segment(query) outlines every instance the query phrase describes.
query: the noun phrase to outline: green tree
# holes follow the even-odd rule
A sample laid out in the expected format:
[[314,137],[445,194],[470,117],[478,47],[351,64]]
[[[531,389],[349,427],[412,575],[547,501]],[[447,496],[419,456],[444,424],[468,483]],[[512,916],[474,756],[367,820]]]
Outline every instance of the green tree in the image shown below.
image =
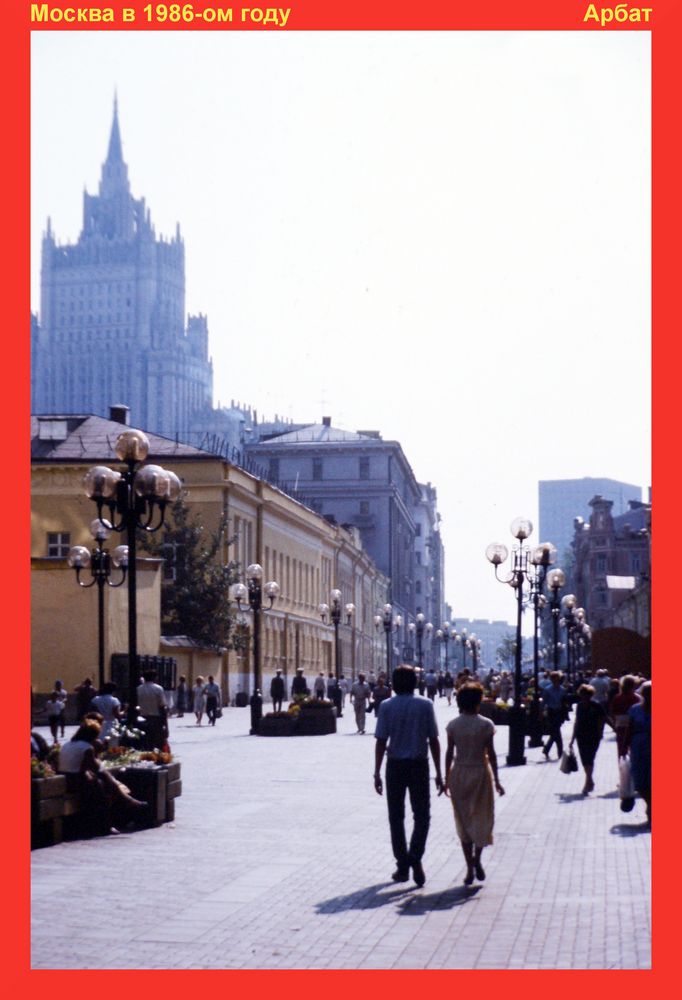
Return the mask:
[[503,637],[501,642],[496,651],[498,658],[506,669],[513,669],[515,661],[516,645],[516,638],[515,634],[509,633]]
[[217,650],[224,648],[239,648],[243,642],[229,598],[229,589],[237,580],[238,563],[233,560],[224,566],[221,559],[225,543],[229,546],[234,540],[228,537],[227,517],[223,516],[216,532],[208,534],[198,515],[191,513],[186,502],[181,497],[167,512],[165,529],[162,536],[143,534],[141,545],[149,554],[166,559],[166,581],[162,587],[161,610],[163,634],[185,635],[201,646]]

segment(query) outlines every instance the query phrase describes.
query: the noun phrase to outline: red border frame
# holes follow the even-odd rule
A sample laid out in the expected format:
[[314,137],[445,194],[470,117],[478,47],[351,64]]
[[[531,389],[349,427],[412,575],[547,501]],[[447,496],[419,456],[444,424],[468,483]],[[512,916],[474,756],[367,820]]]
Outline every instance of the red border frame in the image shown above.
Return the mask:
[[[5,570],[1,578],[5,615],[5,721],[12,731],[6,742],[4,849],[7,927],[3,936],[5,981],[13,996],[31,996],[81,985],[85,971],[31,971],[29,950],[28,853],[28,789],[21,755],[29,714],[14,712],[14,679],[18,675],[18,691],[26,690],[28,654],[29,533],[27,519],[30,480],[26,428],[30,406],[29,339],[27,333],[29,306],[29,62],[30,30],[189,30],[187,25],[30,24],[30,0],[5,0],[0,15],[3,30],[4,119],[8,137],[4,153],[8,254],[4,268],[8,298],[4,392],[6,418],[5,481],[0,500],[6,538],[12,538],[17,523],[22,544],[16,560],[14,545],[6,545]],[[650,30],[652,34],[653,76],[653,192],[654,466],[657,482],[656,524],[662,536],[673,525],[668,477],[676,427],[668,400],[674,397],[675,294],[679,271],[678,235],[681,227],[679,163],[674,154],[679,126],[680,0],[652,0],[650,24],[611,23],[604,28],[584,20],[588,0],[530,0],[516,4],[494,0],[465,4],[436,0],[419,4],[405,0],[344,0],[336,5],[326,0],[291,0],[292,13],[286,30]],[[592,994],[616,987],[664,990],[669,974],[672,993],[677,980],[673,967],[676,902],[671,884],[679,862],[671,844],[674,768],[665,762],[656,767],[657,811],[654,870],[656,876],[654,966],[650,971],[569,971],[559,978],[556,971],[298,971],[104,972],[90,982],[93,989],[162,991],[165,999],[184,992],[198,973],[205,988],[271,989],[276,979],[278,994],[330,997],[385,986],[400,996],[426,988],[473,987],[505,990],[505,996],[549,989],[558,998],[571,996],[576,989]],[[652,649],[663,673],[665,651],[674,649],[668,623],[673,617],[673,579],[665,580],[672,560],[662,560],[654,543],[656,628]],[[658,717],[655,736],[657,762],[673,761],[672,734]],[[76,0],[58,0],[50,6],[134,7],[141,12],[145,0],[80,3]],[[265,30],[236,22],[230,30]],[[194,26],[196,30],[226,30],[214,27]],[[15,418],[19,431],[7,434]],[[672,793],[664,796],[666,776]],[[214,6],[242,6],[225,1]],[[667,653],[675,671],[674,653]]]

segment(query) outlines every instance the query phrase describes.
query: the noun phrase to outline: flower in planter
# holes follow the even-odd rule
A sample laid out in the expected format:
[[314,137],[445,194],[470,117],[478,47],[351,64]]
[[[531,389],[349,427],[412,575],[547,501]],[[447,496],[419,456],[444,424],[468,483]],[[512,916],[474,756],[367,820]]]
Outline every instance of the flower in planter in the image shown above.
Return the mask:
[[34,757],[31,757],[31,778],[36,779],[54,777],[56,773],[47,761],[41,761]]

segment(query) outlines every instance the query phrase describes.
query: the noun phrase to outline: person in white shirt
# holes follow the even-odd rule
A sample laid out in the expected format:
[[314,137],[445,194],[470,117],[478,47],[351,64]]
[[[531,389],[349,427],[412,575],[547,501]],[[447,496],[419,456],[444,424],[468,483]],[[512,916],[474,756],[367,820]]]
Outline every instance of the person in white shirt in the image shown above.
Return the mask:
[[145,749],[160,749],[166,741],[168,736],[167,721],[167,705],[163,688],[155,682],[157,676],[155,669],[144,672],[144,682],[137,687],[137,696],[139,712],[145,718]]
[[103,685],[101,693],[94,697],[91,703],[92,708],[101,714],[104,720],[100,734],[100,739],[103,740],[108,737],[116,722],[120,716],[121,704],[119,700],[113,693],[116,689],[116,684],[112,682],[108,682]]
[[358,734],[365,734],[365,729],[366,710],[371,694],[371,690],[369,684],[365,682],[365,677],[364,673],[359,673],[358,680],[351,686],[351,700],[354,707]]

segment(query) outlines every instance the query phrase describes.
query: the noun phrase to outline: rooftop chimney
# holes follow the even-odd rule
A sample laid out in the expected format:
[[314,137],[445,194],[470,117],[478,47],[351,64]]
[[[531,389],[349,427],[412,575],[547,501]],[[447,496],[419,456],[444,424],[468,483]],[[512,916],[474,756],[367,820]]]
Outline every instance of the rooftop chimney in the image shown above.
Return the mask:
[[329,416],[323,416],[322,418],[322,422],[323,426],[327,427],[331,427],[331,417]]
[[130,408],[124,404],[115,404],[110,406],[110,420],[127,426],[129,425]]

